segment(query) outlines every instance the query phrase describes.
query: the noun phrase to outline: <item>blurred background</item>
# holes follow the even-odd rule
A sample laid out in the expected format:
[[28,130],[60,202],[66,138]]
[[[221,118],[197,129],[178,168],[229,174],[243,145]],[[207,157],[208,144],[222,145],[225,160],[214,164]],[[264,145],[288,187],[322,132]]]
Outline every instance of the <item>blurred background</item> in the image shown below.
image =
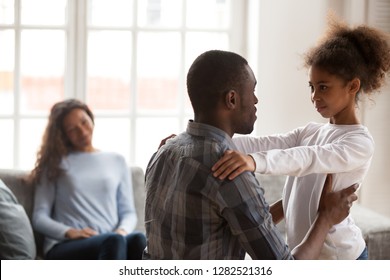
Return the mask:
[[[390,33],[390,0],[148,0],[0,0],[0,169],[32,169],[50,108],[55,102],[72,97],[85,101],[96,115],[94,143],[97,148],[120,152],[130,165],[139,165],[145,170],[148,161],[163,137],[185,130],[187,121],[192,118],[192,109],[186,93],[185,79],[188,68],[197,55],[209,49],[233,50],[247,58],[257,77],[258,119],[253,135],[287,132],[310,121],[327,122],[312,108],[306,70],[303,66],[302,54],[315,43],[326,27],[326,16],[331,11],[352,25],[369,24]],[[386,86],[373,100],[367,100],[360,104],[361,122],[369,128],[376,142],[376,150],[370,171],[359,194],[360,203],[390,217],[390,147],[389,143],[390,99],[390,87]]]

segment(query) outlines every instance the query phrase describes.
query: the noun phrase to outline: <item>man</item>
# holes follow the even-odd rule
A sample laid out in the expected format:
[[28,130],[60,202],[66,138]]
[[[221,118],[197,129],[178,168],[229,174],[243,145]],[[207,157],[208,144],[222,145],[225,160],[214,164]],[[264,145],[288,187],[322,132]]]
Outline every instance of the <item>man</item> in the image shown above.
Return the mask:
[[253,259],[291,259],[296,258],[313,259],[318,256],[326,235],[332,225],[340,222],[347,216],[351,202],[356,200],[355,187],[350,187],[342,193],[324,193],[318,217],[305,241],[294,250],[293,256],[274,224],[262,189],[252,173],[245,172],[233,180],[219,180],[213,176],[211,168],[227,149],[235,149],[231,138],[235,133],[248,134],[252,132],[256,116],[256,105],[258,101],[254,93],[256,82],[255,77],[245,58],[231,52],[212,50],[204,53],[197,58],[190,68],[187,77],[187,89],[194,111],[194,121],[190,121],[186,131],[174,138],[167,141],[151,159],[146,172],[146,191],[145,223],[147,238],[147,247],[144,253],[145,259],[243,259],[246,251]]

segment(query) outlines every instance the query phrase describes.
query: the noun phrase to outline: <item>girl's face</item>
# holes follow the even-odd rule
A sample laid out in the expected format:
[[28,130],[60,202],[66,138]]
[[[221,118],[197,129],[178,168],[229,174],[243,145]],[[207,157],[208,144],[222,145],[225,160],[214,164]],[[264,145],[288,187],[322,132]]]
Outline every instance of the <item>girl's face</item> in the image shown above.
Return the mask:
[[325,118],[330,118],[330,122],[336,124],[355,124],[359,123],[355,110],[355,98],[360,86],[360,79],[354,79],[350,82],[346,82],[339,77],[331,74],[313,65],[309,70],[309,86],[311,90],[311,99],[317,111]]
[[89,116],[83,109],[76,108],[69,112],[65,117],[63,121],[63,128],[66,135],[68,139],[72,145],[74,149],[78,151],[89,152],[93,151],[92,142],[93,127],[94,127],[92,119]]

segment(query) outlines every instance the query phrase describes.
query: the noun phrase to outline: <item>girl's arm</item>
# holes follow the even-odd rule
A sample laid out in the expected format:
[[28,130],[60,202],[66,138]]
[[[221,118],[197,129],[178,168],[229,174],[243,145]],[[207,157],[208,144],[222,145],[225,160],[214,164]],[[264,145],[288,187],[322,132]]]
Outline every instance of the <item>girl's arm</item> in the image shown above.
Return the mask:
[[249,155],[234,151],[227,152],[212,168],[214,176],[224,180],[227,177],[232,180],[241,173],[245,171],[255,171],[264,174],[302,176],[314,173],[332,173],[347,172],[370,161],[374,151],[374,144],[372,138],[366,135],[358,134],[351,134],[333,143],[323,145],[307,146],[300,146],[284,149],[274,149],[266,151],[258,151]]
[[256,163],[256,172],[264,174],[299,176],[304,176],[315,173],[333,173],[348,172],[370,162],[374,151],[374,144],[371,138],[358,134],[354,135],[352,134],[333,143],[323,145],[307,146],[299,146],[284,150],[278,149],[260,152],[251,155]]
[[237,148],[237,150],[227,150],[221,159],[212,167],[213,175],[222,180],[228,177],[231,181],[232,180],[243,172],[248,171],[252,172],[257,171],[256,164],[257,164],[252,155],[247,154],[254,154],[260,151],[264,151],[276,149],[287,149],[296,146],[298,142],[300,133],[305,128],[298,128],[285,134],[278,134],[267,136],[258,137],[248,136],[238,136],[233,138],[233,141]]
[[293,147],[297,145],[299,138],[299,136],[303,128],[298,128],[294,130],[284,134],[277,134],[266,136],[257,137],[251,136],[239,136],[233,137],[233,141],[237,148],[237,150],[246,154],[275,149],[285,149]]

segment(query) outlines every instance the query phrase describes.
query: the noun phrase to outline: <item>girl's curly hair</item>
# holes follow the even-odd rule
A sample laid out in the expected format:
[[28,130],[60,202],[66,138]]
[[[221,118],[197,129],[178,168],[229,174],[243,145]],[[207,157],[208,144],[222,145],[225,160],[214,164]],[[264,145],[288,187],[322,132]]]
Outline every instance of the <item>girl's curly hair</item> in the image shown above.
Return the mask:
[[358,95],[362,92],[369,95],[378,90],[384,85],[387,76],[390,70],[390,54],[389,35],[379,30],[366,25],[362,25],[355,27],[350,27],[344,23],[335,19],[331,14],[328,20],[328,30],[318,45],[309,50],[305,55],[305,67],[316,66],[334,75],[338,76],[346,81],[350,81],[355,78],[360,79],[361,87]]

